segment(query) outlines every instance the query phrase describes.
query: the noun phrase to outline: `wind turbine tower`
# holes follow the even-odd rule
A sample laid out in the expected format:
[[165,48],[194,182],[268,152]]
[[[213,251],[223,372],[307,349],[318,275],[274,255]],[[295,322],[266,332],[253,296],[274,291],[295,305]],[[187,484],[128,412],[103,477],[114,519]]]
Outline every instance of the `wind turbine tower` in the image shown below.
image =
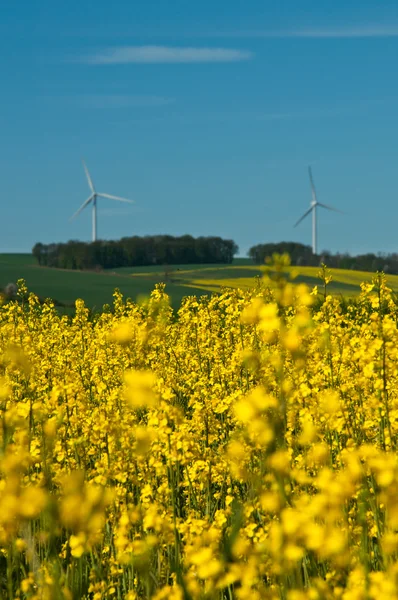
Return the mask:
[[104,193],[100,193],[96,192],[96,191],[89,172],[83,159],[83,165],[91,193],[89,197],[80,207],[74,214],[71,218],[71,220],[78,216],[83,209],[91,203],[92,203],[92,240],[94,243],[97,239],[97,201],[98,197],[100,197],[118,201],[128,203],[134,203],[134,201],[120,197]]
[[312,212],[312,251],[315,256],[317,253],[317,207],[319,206],[336,212],[343,213],[340,210],[317,201],[316,191],[313,179],[310,165],[308,168],[311,187],[312,197],[310,207],[300,218],[293,227],[297,227],[302,220],[308,215]]

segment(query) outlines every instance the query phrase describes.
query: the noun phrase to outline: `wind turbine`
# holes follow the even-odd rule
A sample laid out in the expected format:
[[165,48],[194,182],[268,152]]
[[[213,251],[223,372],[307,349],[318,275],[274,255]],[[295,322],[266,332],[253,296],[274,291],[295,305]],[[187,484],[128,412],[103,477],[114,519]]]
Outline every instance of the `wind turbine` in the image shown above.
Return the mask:
[[295,227],[308,215],[312,212],[312,251],[315,256],[317,252],[317,207],[319,206],[325,208],[329,210],[335,211],[344,214],[340,210],[322,203],[317,200],[316,192],[313,180],[311,167],[309,165],[308,169],[312,193],[312,199],[310,207],[302,216],[296,223],[294,226]]
[[89,172],[84,160],[82,160],[89,186],[91,191],[91,195],[89,197],[80,207],[69,220],[73,220],[88,204],[92,203],[92,241],[95,242],[97,238],[97,198],[101,197],[113,200],[129,203],[134,203],[134,201],[130,200],[120,197],[104,193],[100,193],[96,192]]

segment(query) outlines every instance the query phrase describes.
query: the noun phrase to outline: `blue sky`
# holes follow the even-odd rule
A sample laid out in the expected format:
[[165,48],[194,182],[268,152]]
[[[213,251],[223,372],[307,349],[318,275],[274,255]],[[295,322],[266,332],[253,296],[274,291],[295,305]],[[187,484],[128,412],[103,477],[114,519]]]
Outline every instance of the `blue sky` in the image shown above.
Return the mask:
[[255,243],[290,240],[311,244],[310,218],[293,228],[294,223],[308,207],[311,199],[307,168],[311,163],[319,200],[343,210],[345,215],[322,210],[319,214],[319,248],[349,253],[398,251],[398,80],[396,73],[398,50],[398,4],[394,2],[289,0],[277,2],[225,0],[104,1],[2,0],[0,11],[0,110],[1,252],[29,251],[35,243],[91,238],[91,210],[85,209],[74,222],[68,220],[89,194],[80,158],[85,158],[97,190],[135,199],[134,207],[104,199],[99,205],[98,236],[105,239],[160,233],[222,236],[235,239],[242,255]]

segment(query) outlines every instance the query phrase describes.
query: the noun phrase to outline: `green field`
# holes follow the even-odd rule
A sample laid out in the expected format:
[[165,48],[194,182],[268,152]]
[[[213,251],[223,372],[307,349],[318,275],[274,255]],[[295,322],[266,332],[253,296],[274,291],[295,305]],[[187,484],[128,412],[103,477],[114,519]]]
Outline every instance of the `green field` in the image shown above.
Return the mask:
[[[133,299],[143,295],[149,295],[156,283],[164,281],[165,277],[164,271],[154,270],[148,275],[139,278],[133,277],[130,270],[120,269],[113,271],[104,271],[100,273],[62,270],[51,268],[39,267],[33,257],[28,254],[0,254],[0,289],[5,287],[9,282],[16,282],[20,277],[25,280],[29,290],[33,292],[42,298],[51,298],[64,305],[73,305],[77,298],[82,298],[90,308],[100,310],[105,303],[111,303],[114,289],[119,288],[124,295]],[[189,288],[178,283],[168,282],[167,289],[174,306],[178,306],[184,296],[204,293],[201,288]]]
[[[136,299],[140,296],[149,295],[157,282],[165,282],[167,291],[171,298],[173,306],[177,307],[184,296],[191,295],[201,295],[219,291],[224,287],[238,287],[246,289],[254,285],[256,276],[262,276],[266,267],[255,265],[248,259],[236,259],[232,265],[174,265],[170,267],[147,267],[121,268],[113,271],[93,272],[68,271],[38,266],[31,254],[0,254],[0,289],[20,278],[25,279],[28,289],[42,298],[50,297],[62,304],[72,306],[77,298],[82,298],[90,308],[100,310],[104,304],[112,301],[113,290],[118,287],[125,297]],[[329,288],[331,293],[354,297],[359,291],[361,282],[371,280],[372,273],[332,269],[333,280]],[[306,283],[312,287],[320,284],[317,274],[319,267],[301,267],[296,281]],[[393,290],[398,291],[398,276],[390,275],[388,281]]]

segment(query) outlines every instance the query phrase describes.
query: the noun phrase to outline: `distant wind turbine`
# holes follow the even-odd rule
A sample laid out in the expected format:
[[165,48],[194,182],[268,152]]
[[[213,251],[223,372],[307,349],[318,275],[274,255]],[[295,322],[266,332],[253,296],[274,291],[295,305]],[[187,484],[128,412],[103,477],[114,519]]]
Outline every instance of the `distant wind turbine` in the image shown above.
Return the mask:
[[312,251],[315,256],[317,253],[317,212],[316,210],[318,206],[325,208],[329,210],[335,211],[344,214],[340,210],[317,201],[316,191],[313,180],[311,166],[308,167],[311,187],[312,193],[312,199],[310,207],[302,216],[296,223],[294,226],[295,227],[308,215],[312,212]]
[[100,193],[96,192],[89,172],[84,160],[82,160],[89,186],[91,191],[91,195],[89,197],[80,207],[71,218],[72,221],[88,204],[92,203],[92,241],[95,242],[97,238],[97,198],[101,197],[113,200],[129,203],[134,203],[134,201],[120,197],[104,193]]

